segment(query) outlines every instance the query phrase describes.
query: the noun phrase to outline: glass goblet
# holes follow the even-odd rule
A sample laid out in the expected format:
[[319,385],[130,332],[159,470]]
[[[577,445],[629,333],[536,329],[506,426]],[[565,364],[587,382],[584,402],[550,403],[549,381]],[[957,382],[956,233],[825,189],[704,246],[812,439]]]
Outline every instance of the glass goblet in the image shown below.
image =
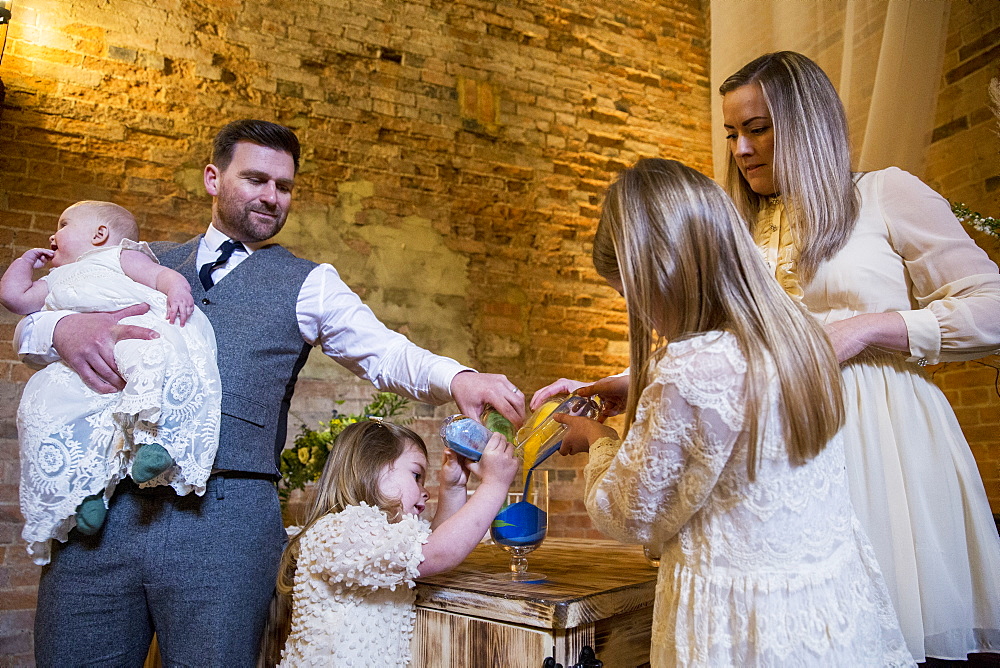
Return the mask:
[[543,573],[527,571],[527,555],[541,545],[545,537],[547,529],[548,499],[548,470],[530,470],[526,475],[527,479],[521,492],[508,492],[507,502],[497,515],[490,529],[491,537],[495,543],[510,554],[511,559],[509,572],[493,575],[494,578],[518,582],[540,581],[546,579]]

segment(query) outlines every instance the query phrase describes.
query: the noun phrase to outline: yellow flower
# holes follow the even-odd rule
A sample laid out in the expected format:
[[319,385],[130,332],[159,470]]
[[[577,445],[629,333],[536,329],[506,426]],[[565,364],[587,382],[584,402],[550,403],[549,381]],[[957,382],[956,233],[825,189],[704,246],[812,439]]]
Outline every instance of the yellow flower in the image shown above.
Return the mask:
[[334,412],[329,421],[319,421],[319,430],[303,426],[300,434],[295,440],[295,444],[281,454],[281,470],[285,477],[283,503],[287,498],[287,492],[293,489],[302,488],[305,483],[317,480],[320,476],[326,460],[333,447],[336,437],[349,425],[357,422],[376,411],[389,417],[399,412],[407,403],[407,399],[386,393],[376,393],[371,403],[363,408],[360,415],[344,415]]

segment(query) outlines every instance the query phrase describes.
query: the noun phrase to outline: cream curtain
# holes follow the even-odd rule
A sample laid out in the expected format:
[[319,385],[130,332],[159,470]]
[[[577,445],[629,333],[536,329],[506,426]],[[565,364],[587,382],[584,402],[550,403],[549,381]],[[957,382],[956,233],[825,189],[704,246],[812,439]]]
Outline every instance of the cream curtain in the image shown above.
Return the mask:
[[824,69],[837,89],[847,110],[855,169],[865,171],[895,165],[922,178],[931,135],[944,52],[949,4],[948,0],[710,0],[713,154],[716,179],[724,178],[726,154],[720,96],[716,93],[722,82],[744,64],[764,53],[781,50],[797,51],[813,59]]

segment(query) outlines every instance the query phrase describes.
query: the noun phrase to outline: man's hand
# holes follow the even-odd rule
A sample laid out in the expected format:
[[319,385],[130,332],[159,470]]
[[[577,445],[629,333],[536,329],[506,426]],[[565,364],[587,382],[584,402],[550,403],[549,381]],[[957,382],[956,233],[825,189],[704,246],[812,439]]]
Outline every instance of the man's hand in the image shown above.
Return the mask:
[[571,455],[583,452],[588,452],[591,445],[600,438],[604,437],[619,438],[618,434],[615,430],[596,421],[582,416],[573,416],[565,414],[554,414],[553,419],[557,422],[566,424],[569,428],[565,434],[559,452],[563,455]]
[[149,304],[141,303],[109,313],[102,312],[71,314],[59,320],[53,333],[53,345],[60,356],[81,378],[94,391],[104,394],[116,392],[124,388],[125,382],[118,372],[114,354],[114,345],[122,339],[155,339],[160,335],[153,330],[138,326],[118,324],[125,317],[141,315],[149,311]]
[[523,423],[525,415],[524,398],[520,390],[503,375],[462,371],[455,375],[451,383],[451,393],[462,413],[478,421],[487,404],[493,407],[517,427]]

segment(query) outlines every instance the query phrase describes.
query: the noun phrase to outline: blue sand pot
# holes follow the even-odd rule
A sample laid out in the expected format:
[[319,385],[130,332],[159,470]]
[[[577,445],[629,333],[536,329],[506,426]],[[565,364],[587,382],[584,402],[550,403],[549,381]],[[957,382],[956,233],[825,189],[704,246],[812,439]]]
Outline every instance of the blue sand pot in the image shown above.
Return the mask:
[[474,461],[480,460],[482,452],[492,434],[490,430],[474,420],[463,415],[455,415],[445,419],[440,429],[440,434],[446,445],[460,455]]

